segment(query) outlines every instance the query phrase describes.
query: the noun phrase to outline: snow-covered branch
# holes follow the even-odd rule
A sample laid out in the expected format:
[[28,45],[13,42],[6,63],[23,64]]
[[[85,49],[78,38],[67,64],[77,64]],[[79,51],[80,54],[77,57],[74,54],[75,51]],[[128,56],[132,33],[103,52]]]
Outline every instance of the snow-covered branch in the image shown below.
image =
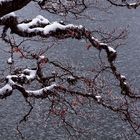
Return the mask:
[[36,75],[36,70],[25,69],[21,74],[14,75],[10,75],[6,76],[6,85],[1,88],[0,89],[0,98],[2,98],[6,97],[10,94],[12,94],[13,89],[14,91],[14,86],[17,85],[17,86],[21,86],[26,83],[32,81],[30,80],[34,80]]
[[6,98],[6,97],[11,95],[13,90],[12,86],[8,83],[6,85],[1,88],[0,89],[0,99]]
[[[7,29],[8,27],[11,29],[12,33],[18,34],[20,36],[27,37],[40,36],[44,38],[54,37],[60,39],[72,38],[77,39],[87,39],[93,46],[94,47],[99,50],[103,50],[102,49],[106,51],[109,61],[114,61],[116,57],[116,51],[111,47],[106,44],[101,42],[97,39],[94,37],[93,37],[91,32],[81,25],[77,26],[78,25],[70,24],[66,25],[62,22],[49,22],[49,20],[40,15],[29,21],[24,22],[24,20],[22,23],[18,23],[17,17],[14,15],[13,17],[11,14],[9,18],[1,18],[1,22],[0,22],[2,25],[6,25]],[[3,30],[4,38],[6,35],[6,31],[8,30]],[[7,25],[7,21],[10,21],[10,24]]]
[[[5,81],[0,89],[0,99],[2,99],[12,95],[13,91],[17,90],[24,98],[31,108],[28,113],[24,116],[23,120],[25,120],[30,113],[33,107],[30,102],[29,98],[33,98],[48,99],[48,105],[50,105],[49,111],[49,115],[52,113],[60,115],[64,122],[67,119],[63,118],[69,110],[71,115],[75,112],[77,106],[79,112],[80,111],[84,111],[84,105],[88,110],[91,106],[91,101],[121,115],[126,120],[129,122],[135,131],[139,131],[140,125],[137,120],[139,120],[139,113],[136,109],[136,106],[140,98],[139,94],[133,92],[125,76],[120,72],[115,64],[117,53],[115,49],[111,47],[112,41],[110,44],[109,39],[114,41],[109,35],[103,35],[102,41],[98,40],[95,36],[92,31],[81,25],[66,24],[62,21],[56,21],[52,22],[43,16],[39,15],[32,19],[20,21],[13,11],[20,9],[32,1],[30,0],[0,0],[0,26],[3,26],[2,39],[11,47],[9,52],[11,55],[7,62],[10,66],[11,74],[6,76]],[[89,48],[91,47],[104,52],[99,54],[99,67],[92,67],[92,63],[90,64],[90,68],[73,68],[73,66],[63,66],[62,62],[51,60],[48,57],[45,46],[37,53],[33,50],[28,49],[21,43],[17,44],[18,41],[11,38],[10,34],[15,34],[22,38],[26,37],[30,40],[31,37],[39,36],[39,38],[47,39],[51,37],[55,38],[59,40],[71,38],[74,39],[81,40],[85,39],[88,44],[86,47]],[[71,13],[75,15],[82,13],[87,7],[86,2],[91,2],[86,0],[38,0],[31,0],[38,3],[42,9],[44,9],[53,13],[64,14]],[[29,59],[36,62],[36,68],[33,69],[27,68],[23,70],[19,69],[14,70],[16,61],[14,61],[15,56],[17,57],[21,55],[23,60],[25,59]],[[140,5],[139,1],[132,3],[126,0],[106,0],[113,5],[123,7],[132,8],[136,8]],[[76,105],[82,105],[82,109]],[[99,1],[90,1],[99,3]],[[74,118],[78,115],[76,112]],[[114,37],[120,41],[118,37]],[[86,116],[89,113],[85,112]],[[108,38],[103,36],[109,36]],[[107,58],[104,60],[101,58]],[[117,90],[118,94],[115,94]],[[80,116],[82,116],[81,112],[80,112]],[[81,66],[81,61],[79,66]],[[133,114],[135,115],[133,119]],[[113,79],[114,83],[112,84]],[[84,61],[85,57],[83,57]]]
[[23,85],[35,79],[36,78],[36,74],[37,70],[24,69],[21,74],[12,75],[8,75],[6,78],[6,85],[5,85],[1,88],[0,89],[0,98],[3,99],[1,98],[6,98],[8,96],[12,94],[13,90],[17,89],[18,90],[26,97],[34,97],[39,98],[46,97],[46,95],[47,91],[51,91],[53,88],[57,86],[55,83],[49,86],[47,86],[38,90],[26,90]]
[[[89,41],[93,47],[94,47],[99,50],[103,50],[106,52],[108,61],[110,65],[110,70],[111,68],[112,72],[116,78],[120,83],[120,86],[123,92],[126,94],[130,95],[131,92],[129,87],[122,79],[121,75],[118,71],[116,67],[113,63],[117,56],[117,54],[116,50],[115,50],[107,44],[104,43],[100,41],[92,35],[91,31],[80,25],[79,26],[72,24],[65,25],[63,22],[52,22],[52,23],[47,19],[40,15],[31,20],[24,22],[18,23],[17,17],[14,15],[15,16],[10,15],[10,19],[12,19],[13,22],[12,27],[10,23],[9,27],[12,31],[12,32],[24,37],[40,36],[44,38],[54,37],[60,39],[72,38],[77,39],[85,39]],[[6,17],[1,19],[1,24],[7,23],[6,22],[6,20],[10,20]],[[32,77],[33,76],[26,77],[28,76],[21,76],[22,79],[24,77],[28,82],[28,78]],[[28,70],[29,74],[30,76],[30,72]],[[25,81],[23,80],[21,79],[21,81]]]
[[52,90],[56,87],[57,87],[57,84],[53,83],[55,84],[53,84],[49,86],[47,86],[41,89],[37,90],[26,90],[25,92],[27,93],[28,97],[32,97],[41,98],[45,97],[44,98],[49,95],[46,93]]
[[27,69],[23,70],[21,74],[12,75],[8,75],[6,78],[7,82],[11,84],[11,85],[20,84],[20,85],[23,84],[27,83],[35,79],[36,78],[36,74],[37,70],[34,70]]

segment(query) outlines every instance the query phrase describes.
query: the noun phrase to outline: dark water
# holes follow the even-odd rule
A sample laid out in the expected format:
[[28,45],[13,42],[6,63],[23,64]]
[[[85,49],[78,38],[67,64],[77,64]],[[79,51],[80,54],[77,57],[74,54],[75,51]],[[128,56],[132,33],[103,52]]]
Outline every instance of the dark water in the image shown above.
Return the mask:
[[[110,10],[110,14],[105,13],[101,13],[97,16],[96,14],[95,19],[95,23],[94,21],[84,20],[76,21],[72,19],[68,19],[71,23],[80,24],[84,25],[90,29],[94,29],[96,27],[102,26],[104,29],[109,30],[113,29],[113,27],[117,27],[122,28],[128,26],[128,32],[129,30],[128,38],[126,41],[126,45],[118,49],[118,57],[117,64],[121,72],[128,77],[131,82],[138,88],[139,88],[140,67],[139,63],[140,59],[140,38],[139,34],[140,30],[140,9],[134,10],[121,9],[121,8],[115,9],[114,8]],[[95,111],[96,117],[95,121],[90,123],[90,127],[95,131],[83,139],[92,140],[123,140],[128,139],[133,140],[140,139],[140,137],[136,136],[135,134],[131,135],[131,130],[127,124],[121,121],[119,117],[104,108],[99,107]],[[16,128],[17,124],[22,117],[29,108],[22,97],[19,92],[16,92],[5,100],[0,100],[0,140],[16,140],[20,139],[16,132]],[[27,123],[20,124],[20,128],[24,136],[29,140],[63,140],[68,139],[65,135],[63,130],[59,131],[60,129],[54,130],[50,123],[44,121],[45,115],[45,111],[47,110],[46,103],[44,103],[48,101],[37,100],[34,104],[34,109]],[[89,59],[89,55],[95,54],[95,60],[96,58],[96,50],[90,52],[86,52],[84,48],[85,43],[73,40],[67,40],[64,45],[61,44],[57,46],[57,48],[51,50],[48,54],[50,57],[54,58],[67,61],[78,67],[79,66],[81,67],[90,66],[91,63]],[[36,7],[32,3],[31,5],[16,13],[23,18],[30,18],[34,17],[39,14],[43,15],[51,21],[59,20],[63,19],[61,17],[42,12]],[[0,69],[3,70],[5,66],[7,58],[9,57],[9,54],[4,52],[0,50]],[[4,48],[6,51],[9,48],[2,43],[1,44],[0,48]],[[32,44],[26,44],[37,48],[39,45],[36,43]],[[88,11],[88,13],[94,16],[94,12]],[[99,20],[104,19],[104,22],[96,21],[96,19]],[[27,62],[23,62],[22,65],[27,65]],[[17,60],[19,66],[21,61]],[[85,122],[85,125],[88,125],[88,123]]]

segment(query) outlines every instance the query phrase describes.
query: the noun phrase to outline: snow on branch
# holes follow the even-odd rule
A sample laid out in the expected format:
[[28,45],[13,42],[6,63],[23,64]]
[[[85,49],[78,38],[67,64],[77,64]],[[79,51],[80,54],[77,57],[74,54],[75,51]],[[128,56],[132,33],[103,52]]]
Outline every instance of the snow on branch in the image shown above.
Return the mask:
[[[115,50],[111,47],[104,43],[99,41],[98,39],[93,36],[92,37],[92,32],[87,29],[81,25],[78,26],[73,24],[68,24],[66,25],[62,22],[58,22],[56,21],[51,23],[49,20],[40,15],[31,20],[19,23],[17,17],[13,16],[12,18],[8,19],[4,20],[1,17],[1,21],[0,24],[6,25],[6,27],[11,29],[12,33],[18,34],[19,36],[26,37],[40,36],[44,38],[54,37],[58,39],[74,38],[75,39],[84,39],[89,40],[89,41],[92,45],[94,47],[99,50],[103,49],[104,50],[106,51],[107,55],[109,61],[114,61],[116,57],[117,54]],[[7,30],[3,30],[3,37],[7,36],[6,35]],[[7,21],[10,24],[7,25]],[[10,23],[9,21],[10,19]]]
[[35,70],[25,69],[24,71],[23,69],[23,74],[24,74],[28,81],[33,80],[35,79],[37,70]]
[[26,92],[28,97],[33,97],[40,98],[41,96],[41,98],[45,96],[46,95],[48,94],[45,94],[49,91],[50,91],[56,87],[57,87],[57,84],[53,83],[55,84],[53,84],[49,86],[44,87],[44,88],[37,90],[28,90],[24,91]]
[[32,80],[35,79],[36,75],[36,70],[25,69],[21,74],[14,75],[10,75],[6,76],[6,85],[1,88],[0,89],[0,98],[3,98],[7,96],[11,93],[12,93],[13,89],[13,88],[15,85],[20,86],[23,84]]
[[35,79],[36,78],[36,74],[37,70],[34,70],[26,69],[24,70],[23,70],[21,74],[13,75],[8,75],[6,78],[7,82],[11,84],[11,85],[20,84],[21,85],[29,82]]
[[29,22],[28,23],[24,23],[24,22],[17,25],[17,30],[20,32],[24,32],[26,34],[30,35],[36,33],[38,36],[38,34],[43,36],[47,36],[47,35],[51,33],[49,32],[54,32],[58,30],[65,30],[69,28],[78,28],[82,26],[76,26],[72,24],[64,25],[61,23],[54,21],[56,22],[50,23],[49,20],[40,15],[38,16]]
[[1,88],[0,89],[0,99],[2,99],[12,94],[13,89],[11,85],[7,83],[6,85]]
[[[74,38],[75,39],[85,39],[89,41],[92,45],[94,47],[99,50],[105,50],[106,54],[107,54],[107,58],[111,68],[114,75],[120,82],[121,87],[124,92],[125,89],[125,93],[131,92],[129,88],[126,84],[122,79],[121,74],[120,75],[113,63],[117,56],[117,52],[111,47],[109,45],[99,41],[98,39],[93,36],[91,31],[80,25],[79,26],[72,24],[65,25],[64,23],[60,22],[56,22],[56,21],[52,23],[47,19],[40,15],[31,20],[19,23],[18,22],[17,17],[13,16],[13,20],[11,21],[9,25],[10,30],[11,28],[12,33],[18,34],[19,36],[28,37],[36,36],[40,36],[44,38],[54,37],[58,39]],[[25,73],[29,73],[27,74],[22,73],[21,75],[12,76],[11,80],[12,79],[17,79],[18,82],[24,84],[26,80],[24,79],[27,79],[27,82],[35,78],[36,73],[32,71],[26,70],[25,69]],[[1,21],[2,19],[1,24],[3,24],[7,22],[5,21],[3,22],[2,18]]]
[[38,90],[25,90],[23,84],[26,84],[28,80],[28,82],[29,82],[35,79],[36,78],[37,70],[24,69],[21,74],[9,75],[6,77],[6,85],[1,88],[0,89],[0,97],[1,99],[6,97],[12,94],[13,90],[16,89],[20,91],[25,97],[33,97],[40,98],[46,96],[47,91],[51,91],[53,88],[57,86],[55,83],[49,86],[47,86]]
[[[40,26],[47,25],[50,23],[50,22],[42,16],[40,15],[39,15],[30,22],[26,23],[22,23],[17,25],[18,29],[24,32],[24,31],[29,33],[33,32],[42,31],[43,27]],[[33,28],[34,27],[36,28]]]

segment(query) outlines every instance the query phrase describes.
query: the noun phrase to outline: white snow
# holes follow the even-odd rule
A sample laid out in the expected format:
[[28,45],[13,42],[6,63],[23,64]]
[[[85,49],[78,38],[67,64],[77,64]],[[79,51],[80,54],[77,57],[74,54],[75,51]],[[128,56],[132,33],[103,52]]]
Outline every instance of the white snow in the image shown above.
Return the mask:
[[35,18],[38,19],[38,22],[44,24],[49,24],[50,23],[49,20],[40,15],[39,15]]
[[126,84],[128,83],[124,82],[123,81],[124,85],[128,85]]
[[106,45],[108,44],[100,42],[99,40],[92,36],[92,39],[100,45],[104,45],[107,46],[108,49],[110,53],[116,53],[116,50],[109,46]]
[[100,103],[101,97],[100,95],[99,95],[94,96],[96,97],[98,103],[99,101]]
[[99,40],[96,38],[92,36],[92,39],[97,42],[99,43]]
[[100,45],[108,46],[107,45],[106,43],[100,43]]
[[[82,25],[76,26],[72,24],[64,25],[61,24],[61,23],[54,21],[56,22],[50,23],[49,20],[40,15],[38,15],[38,16],[31,21],[32,22],[26,23],[22,23],[17,25],[18,29],[24,32],[30,33],[34,32],[38,33],[36,32],[41,32],[45,35],[49,34],[51,31],[56,31],[56,29],[60,29],[63,30],[67,28],[69,28],[76,27],[80,29],[80,28],[84,28],[83,27]],[[42,27],[38,26],[41,24],[45,25],[45,28],[44,26]],[[37,27],[34,27],[35,26]]]
[[16,14],[14,12],[10,12],[12,13],[7,14],[0,18],[2,19],[6,19],[10,17],[16,17]]
[[26,80],[31,80],[35,79],[36,75],[37,70],[36,72],[36,70],[25,69],[24,68],[23,73],[16,75],[7,75],[6,78],[7,79],[9,84],[12,85],[17,85],[17,83],[16,83],[11,79],[14,78],[18,78],[16,79],[25,77],[28,79]]
[[12,79],[12,77],[18,78],[17,77],[16,75],[9,75],[5,77],[7,78],[5,79],[7,79],[9,84],[11,85],[15,85],[15,83]]
[[39,27],[32,29],[30,29],[31,26],[35,26],[36,24],[36,26],[41,24],[45,24],[46,25],[50,23],[49,20],[40,15],[38,15],[37,17],[36,15],[36,19],[35,17],[31,22],[27,23],[23,23],[19,24],[18,25],[17,27],[21,30],[23,31],[32,32],[36,30],[41,31],[42,31],[43,28]]
[[130,3],[129,6],[134,6],[138,3],[133,2],[135,3]]
[[125,79],[127,78],[123,75],[119,76],[123,79]]
[[68,79],[73,80],[76,78],[70,75],[69,77],[68,75]]
[[41,60],[46,58],[44,57],[46,56],[42,55],[38,57],[41,59]]
[[[31,80],[35,79],[37,70],[24,69],[21,74],[13,75],[8,75],[6,76],[7,84],[1,88],[0,89],[0,94],[6,94],[4,93],[9,92],[13,90],[12,87],[12,86],[16,85],[21,87],[23,88],[21,85],[16,82],[13,82],[15,81],[11,78],[18,78],[16,79],[21,78],[21,79],[25,77],[28,79],[26,80]],[[44,92],[42,91],[45,91],[50,90],[56,86],[56,84],[52,84],[51,86],[46,87],[39,90],[33,91],[27,91],[27,93],[34,94],[40,94]]]
[[13,63],[13,59],[11,57],[9,58],[8,58],[7,62],[8,64],[12,64]]
[[51,24],[46,26],[44,29],[43,33],[46,35],[50,33],[48,32],[55,31],[57,30],[55,29],[64,29],[68,28],[75,27],[73,24],[63,25],[57,22],[55,22]]
[[35,79],[37,70],[24,69],[23,72],[23,73],[27,73],[28,75],[25,74],[25,75],[28,80],[32,80]]
[[0,88],[0,94],[6,94],[4,93],[8,92],[12,91],[12,86],[11,88],[10,84],[6,84],[4,87]]
[[83,26],[84,25],[79,25],[79,29],[80,27],[82,30]]
[[116,53],[116,50],[109,46],[108,48],[109,52]]
[[51,85],[38,90],[33,90],[35,91],[31,90],[26,90],[26,92],[30,95],[42,95],[43,93],[49,91],[47,90],[52,90],[53,88],[57,86],[57,84],[55,83]]

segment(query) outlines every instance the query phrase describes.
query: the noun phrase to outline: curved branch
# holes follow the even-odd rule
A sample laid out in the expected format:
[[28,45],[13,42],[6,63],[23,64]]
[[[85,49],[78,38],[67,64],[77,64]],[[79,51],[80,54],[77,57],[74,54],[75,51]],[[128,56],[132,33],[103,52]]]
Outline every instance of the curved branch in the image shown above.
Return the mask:
[[127,7],[129,9],[135,9],[140,6],[140,1],[138,1],[131,3],[127,2],[127,0],[120,0],[122,1],[117,3],[117,1],[109,0],[107,0],[110,4],[118,7]]
[[[33,19],[33,20],[20,23],[18,23],[17,17],[12,15],[9,15],[11,16],[5,18],[1,18],[0,23],[1,25],[5,25],[11,29],[12,33],[18,34],[19,36],[26,37],[40,36],[45,38],[54,37],[60,39],[72,38],[76,39],[80,39],[85,38],[89,40],[89,41],[93,46],[94,47],[99,50],[103,50],[102,49],[106,51],[108,58],[110,61],[114,61],[116,57],[116,51],[105,43],[102,43],[97,39],[91,35],[91,32],[84,27],[80,25],[78,26],[71,24],[66,25],[63,23],[56,22],[50,23],[49,20],[40,15]],[[4,30],[3,34],[7,34],[5,32],[8,30]]]

